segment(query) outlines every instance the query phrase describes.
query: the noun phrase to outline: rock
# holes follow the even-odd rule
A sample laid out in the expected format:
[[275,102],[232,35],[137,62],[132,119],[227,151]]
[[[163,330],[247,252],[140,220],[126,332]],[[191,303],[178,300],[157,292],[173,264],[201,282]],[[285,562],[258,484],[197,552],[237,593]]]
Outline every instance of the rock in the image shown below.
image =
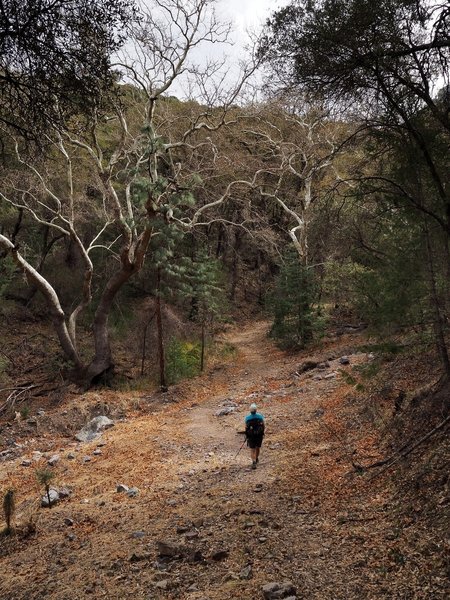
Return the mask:
[[186,533],[191,529],[187,526],[177,526],[176,531],[178,534],[182,534]]
[[91,457],[87,455],[85,456],[84,456],[82,460],[84,462],[82,463],[87,463],[91,462]]
[[43,409],[39,409],[36,414],[39,416],[45,416],[46,413],[45,412]]
[[67,454],[67,459],[72,460],[76,458],[76,455],[73,453],[71,452]]
[[60,498],[67,498],[71,496],[72,492],[73,491],[69,488],[67,487],[63,487],[58,490],[58,491]]
[[184,554],[186,548],[182,545],[171,543],[172,542],[157,541],[156,543],[159,556],[164,557],[168,557],[173,558]]
[[192,520],[192,524],[195,528],[199,529],[198,528],[202,527],[204,523],[204,519],[202,518],[197,518]]
[[287,581],[281,583],[275,582],[270,583],[263,586],[262,590],[265,600],[274,600],[292,598],[295,600],[296,594],[296,590],[292,583]]
[[168,590],[170,587],[170,580],[166,579],[165,580],[159,581],[155,584],[155,587],[162,590]]
[[52,456],[51,457],[47,462],[49,466],[54,466],[58,463],[60,459],[60,455],[56,454]]
[[199,537],[199,536],[198,532],[194,531],[190,531],[185,534],[185,539],[188,540],[193,540]]
[[64,523],[65,525],[70,527],[74,525],[74,523],[73,519],[69,518],[65,518],[64,521]]
[[322,370],[326,369],[330,367],[330,363],[327,361],[325,361],[317,364],[317,368]]
[[226,559],[229,555],[229,551],[224,549],[216,551],[211,555],[212,560],[217,561],[217,562]]
[[[60,497],[58,492],[55,488],[50,488],[49,492],[50,500],[50,504],[53,505],[58,501]],[[49,507],[49,499],[47,493],[41,497],[41,506],[44,507]]]
[[105,416],[98,416],[94,418],[74,436],[79,442],[86,442],[91,441],[95,439],[100,436],[102,431],[113,426],[114,426],[114,421]]
[[236,409],[233,407],[227,406],[229,407],[225,407],[216,412],[215,415],[218,417],[225,416],[234,412]]
[[132,537],[136,539],[141,539],[145,537],[146,533],[143,531],[137,531],[132,533]]
[[134,497],[138,496],[139,492],[139,489],[136,487],[133,487],[129,488],[127,492],[126,492],[128,497]]
[[24,459],[23,461],[22,459],[21,466],[27,467],[31,465],[32,463],[32,461],[28,459]]
[[346,365],[350,363],[348,356],[343,356],[339,359],[339,363],[343,365]]
[[128,492],[129,490],[128,486],[127,486],[123,484],[118,484],[116,487],[116,491],[119,492]]
[[33,451],[32,453],[32,457],[33,461],[39,461],[42,457],[42,452],[38,451]]
[[226,583],[230,581],[237,581],[238,579],[238,578],[235,573],[229,572],[222,578],[222,583]]
[[198,562],[202,562],[205,560],[201,551],[197,549],[193,549],[189,551],[188,551],[186,555],[188,562],[194,563]]
[[248,565],[242,569],[239,575],[239,579],[243,580],[247,580],[251,579],[253,574],[252,567],[251,565]]
[[93,451],[93,455],[95,456],[99,456],[102,455],[102,451],[99,449],[97,449]]
[[129,559],[130,562],[137,562],[145,560],[149,560],[151,557],[150,553],[146,552],[142,552],[138,553],[137,552],[133,552]]
[[227,407],[237,408],[238,406],[238,404],[233,400],[229,398],[227,398],[222,402],[222,406]]
[[331,372],[333,373],[330,373],[324,376],[323,379],[328,380],[328,379],[332,379],[336,377],[336,373],[335,372]]
[[296,373],[297,374],[301,374],[309,370],[315,369],[318,365],[319,363],[316,361],[308,360],[298,366]]

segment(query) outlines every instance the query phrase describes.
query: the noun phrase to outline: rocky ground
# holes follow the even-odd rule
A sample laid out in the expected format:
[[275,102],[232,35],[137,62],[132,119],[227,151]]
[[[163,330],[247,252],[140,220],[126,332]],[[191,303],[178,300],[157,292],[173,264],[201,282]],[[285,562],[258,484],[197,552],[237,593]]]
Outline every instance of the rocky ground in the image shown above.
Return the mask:
[[[239,350],[235,359],[163,395],[132,392],[95,391],[67,398],[62,406],[45,406],[40,413],[1,428],[0,483],[2,490],[16,489],[16,534],[0,537],[0,599],[46,599],[71,600],[75,598],[206,600],[275,598],[336,599],[436,599],[448,597],[449,553],[448,527],[449,510],[448,477],[433,495],[433,502],[414,504],[402,493],[396,464],[388,470],[360,468],[381,459],[387,445],[380,437],[387,412],[355,395],[355,376],[376,357],[362,350],[362,334],[336,336],[312,352],[289,355],[276,349],[267,338],[265,322],[232,329],[224,337]],[[250,403],[255,401],[268,422],[259,468],[252,470],[248,450],[242,444],[243,419]],[[74,424],[97,414],[109,415],[116,423],[98,438],[84,443],[74,440]],[[39,507],[41,494],[35,479],[38,468],[53,471],[52,486],[64,495],[51,509]],[[449,458],[437,446],[432,457],[437,465]]]

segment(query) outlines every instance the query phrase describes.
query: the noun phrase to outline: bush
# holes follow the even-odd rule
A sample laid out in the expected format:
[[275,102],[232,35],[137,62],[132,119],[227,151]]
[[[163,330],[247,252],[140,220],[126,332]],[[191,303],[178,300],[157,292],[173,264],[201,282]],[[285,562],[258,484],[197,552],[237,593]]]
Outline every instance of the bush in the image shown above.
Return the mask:
[[191,378],[199,374],[200,370],[201,348],[201,343],[197,342],[183,341],[176,338],[172,338],[169,343],[166,350],[166,372],[167,382],[169,385],[174,384],[183,379],[187,378]]

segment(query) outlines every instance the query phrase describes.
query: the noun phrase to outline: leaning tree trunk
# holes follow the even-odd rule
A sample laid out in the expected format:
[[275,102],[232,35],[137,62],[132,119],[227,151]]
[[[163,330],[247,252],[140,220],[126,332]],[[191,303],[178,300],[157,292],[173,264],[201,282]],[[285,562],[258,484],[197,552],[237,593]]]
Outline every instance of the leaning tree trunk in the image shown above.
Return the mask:
[[[79,373],[81,382],[87,387],[113,371],[114,366],[111,349],[108,325],[108,321],[112,305],[117,293],[132,276],[141,269],[151,236],[152,229],[148,227],[139,237],[134,248],[125,247],[121,254],[122,268],[109,279],[103,292],[94,317],[93,328],[95,351],[94,358],[88,366]],[[131,256],[135,260],[130,260]]]
[[57,334],[62,349],[67,359],[74,364],[76,368],[81,368],[81,361],[77,351],[69,334],[66,322],[66,316],[61,306],[57,293],[48,281],[33,267],[23,257],[11,241],[4,236],[0,234],[0,246],[4,247],[7,252],[11,252],[12,258],[20,269],[26,276],[29,283],[37,288],[43,295],[47,303],[51,320]]

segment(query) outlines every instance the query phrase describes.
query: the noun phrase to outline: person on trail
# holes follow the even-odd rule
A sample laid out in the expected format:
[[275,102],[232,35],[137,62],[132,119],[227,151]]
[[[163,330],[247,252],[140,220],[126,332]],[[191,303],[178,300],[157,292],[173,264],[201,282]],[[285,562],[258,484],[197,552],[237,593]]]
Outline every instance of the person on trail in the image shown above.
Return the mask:
[[257,412],[257,406],[253,403],[250,407],[250,414],[245,417],[245,431],[247,444],[250,449],[252,464],[252,469],[256,469],[259,459],[259,455],[265,430],[265,425],[264,416]]

